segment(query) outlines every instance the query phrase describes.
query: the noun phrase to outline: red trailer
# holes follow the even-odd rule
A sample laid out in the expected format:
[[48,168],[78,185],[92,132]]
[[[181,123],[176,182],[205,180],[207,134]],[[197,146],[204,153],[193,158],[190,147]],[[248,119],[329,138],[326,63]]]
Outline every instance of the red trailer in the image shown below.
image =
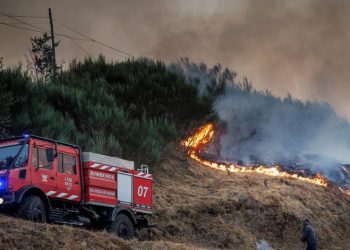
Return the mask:
[[138,170],[134,170],[134,162],[90,152],[82,152],[79,146],[62,143],[57,141],[36,136],[22,136],[24,137],[9,138],[0,141],[0,208],[5,211],[15,212],[17,216],[26,219],[41,222],[51,222],[84,226],[91,226],[97,228],[105,228],[112,233],[129,240],[133,237],[135,228],[151,227],[146,217],[152,214],[153,209],[152,200],[152,175],[148,173],[148,167],[143,165]]

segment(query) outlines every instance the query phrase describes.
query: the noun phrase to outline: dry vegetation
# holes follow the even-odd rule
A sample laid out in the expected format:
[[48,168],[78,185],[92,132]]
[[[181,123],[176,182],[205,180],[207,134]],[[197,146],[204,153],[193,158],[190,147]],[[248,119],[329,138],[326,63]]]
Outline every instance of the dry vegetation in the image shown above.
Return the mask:
[[105,232],[96,232],[64,226],[35,224],[3,216],[0,217],[0,249],[7,249],[147,249],[191,249],[206,248],[255,249],[255,242],[264,239],[273,247],[277,249],[303,249],[303,245],[299,240],[302,230],[301,220],[306,216],[312,221],[318,235],[320,249],[350,249],[350,198],[337,190],[309,184],[297,180],[275,178],[261,175],[243,174],[236,174],[228,175],[222,172],[217,172],[198,165],[182,154],[174,153],[154,170],[155,185],[154,196],[156,208],[156,213],[152,221],[158,224],[157,228],[152,230],[152,234],[148,236],[147,229],[140,232],[139,239],[128,242],[109,235]]
[[33,223],[1,215],[0,216],[0,249],[48,249],[52,250],[61,249],[116,249],[130,250],[139,249],[181,249],[185,250],[198,249],[188,244],[187,245],[165,241],[143,242],[135,240],[129,241],[125,241],[115,236],[112,236],[106,232],[95,232],[74,227],[48,224],[43,224]]
[[254,249],[256,241],[263,239],[276,249],[300,249],[304,247],[300,240],[302,229],[302,221],[304,217],[308,217],[315,227],[318,237],[320,249],[350,249],[350,197],[343,194],[337,190],[309,184],[295,179],[284,179],[252,174],[230,174],[210,170],[197,164],[181,154],[174,154],[159,166],[159,170],[154,172],[154,176],[156,181],[155,196],[157,211],[155,218],[159,225],[155,231],[154,239],[168,240],[183,243],[190,243],[200,247],[213,248]]

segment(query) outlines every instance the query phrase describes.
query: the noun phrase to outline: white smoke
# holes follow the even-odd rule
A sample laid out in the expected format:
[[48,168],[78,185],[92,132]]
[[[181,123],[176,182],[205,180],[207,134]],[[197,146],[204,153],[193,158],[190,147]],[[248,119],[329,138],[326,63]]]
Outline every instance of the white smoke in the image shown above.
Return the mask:
[[[338,183],[344,179],[341,169],[342,164],[350,162],[350,124],[344,119],[338,116],[332,107],[328,103],[304,102],[293,98],[289,95],[282,99],[274,96],[268,92],[255,91],[246,79],[242,83],[236,82],[234,73],[229,74],[227,69],[222,70],[219,64],[210,69],[203,64],[199,65],[192,63],[187,59],[182,59],[179,63],[173,64],[169,68],[183,73],[188,81],[197,86],[201,94],[212,94],[214,98],[214,107],[220,118],[226,125],[226,133],[221,136],[221,148],[219,157],[223,160],[233,162],[239,162],[245,164],[261,164],[272,165],[277,164],[289,168],[306,170],[312,173],[319,172],[333,181]],[[222,85],[225,85],[225,92],[221,91]],[[349,185],[348,182],[341,185]]]
[[273,248],[264,240],[260,240],[260,241],[255,243],[256,245],[256,249],[259,250],[274,250],[274,248]]

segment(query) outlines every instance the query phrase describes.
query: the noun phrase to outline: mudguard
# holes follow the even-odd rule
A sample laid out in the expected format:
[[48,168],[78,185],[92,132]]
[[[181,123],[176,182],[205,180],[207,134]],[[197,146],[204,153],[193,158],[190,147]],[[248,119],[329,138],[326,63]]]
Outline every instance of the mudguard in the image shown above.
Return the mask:
[[26,195],[36,195],[40,197],[44,203],[47,209],[48,214],[50,214],[51,208],[50,202],[48,198],[44,192],[40,189],[34,186],[30,186],[32,185],[28,186],[25,186],[19,190],[15,193],[15,203],[19,204],[23,199]]
[[133,211],[129,208],[115,207],[117,208],[114,208],[110,218],[111,221],[115,221],[116,218],[118,214],[122,213],[128,216],[133,224],[136,225],[137,225],[137,220],[135,215]]

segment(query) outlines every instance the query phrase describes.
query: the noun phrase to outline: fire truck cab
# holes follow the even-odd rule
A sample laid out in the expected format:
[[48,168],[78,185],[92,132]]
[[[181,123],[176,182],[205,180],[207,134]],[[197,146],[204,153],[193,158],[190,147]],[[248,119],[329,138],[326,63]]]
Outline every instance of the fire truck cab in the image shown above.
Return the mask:
[[134,170],[134,163],[119,158],[81,151],[80,147],[36,136],[26,136],[0,140],[0,208],[5,211],[13,213],[22,218],[39,222],[51,222],[84,226],[88,226],[96,228],[105,228],[112,233],[126,239],[133,238],[135,228],[150,227],[146,216],[152,214],[152,175],[148,173],[148,167],[143,166],[138,170]]

